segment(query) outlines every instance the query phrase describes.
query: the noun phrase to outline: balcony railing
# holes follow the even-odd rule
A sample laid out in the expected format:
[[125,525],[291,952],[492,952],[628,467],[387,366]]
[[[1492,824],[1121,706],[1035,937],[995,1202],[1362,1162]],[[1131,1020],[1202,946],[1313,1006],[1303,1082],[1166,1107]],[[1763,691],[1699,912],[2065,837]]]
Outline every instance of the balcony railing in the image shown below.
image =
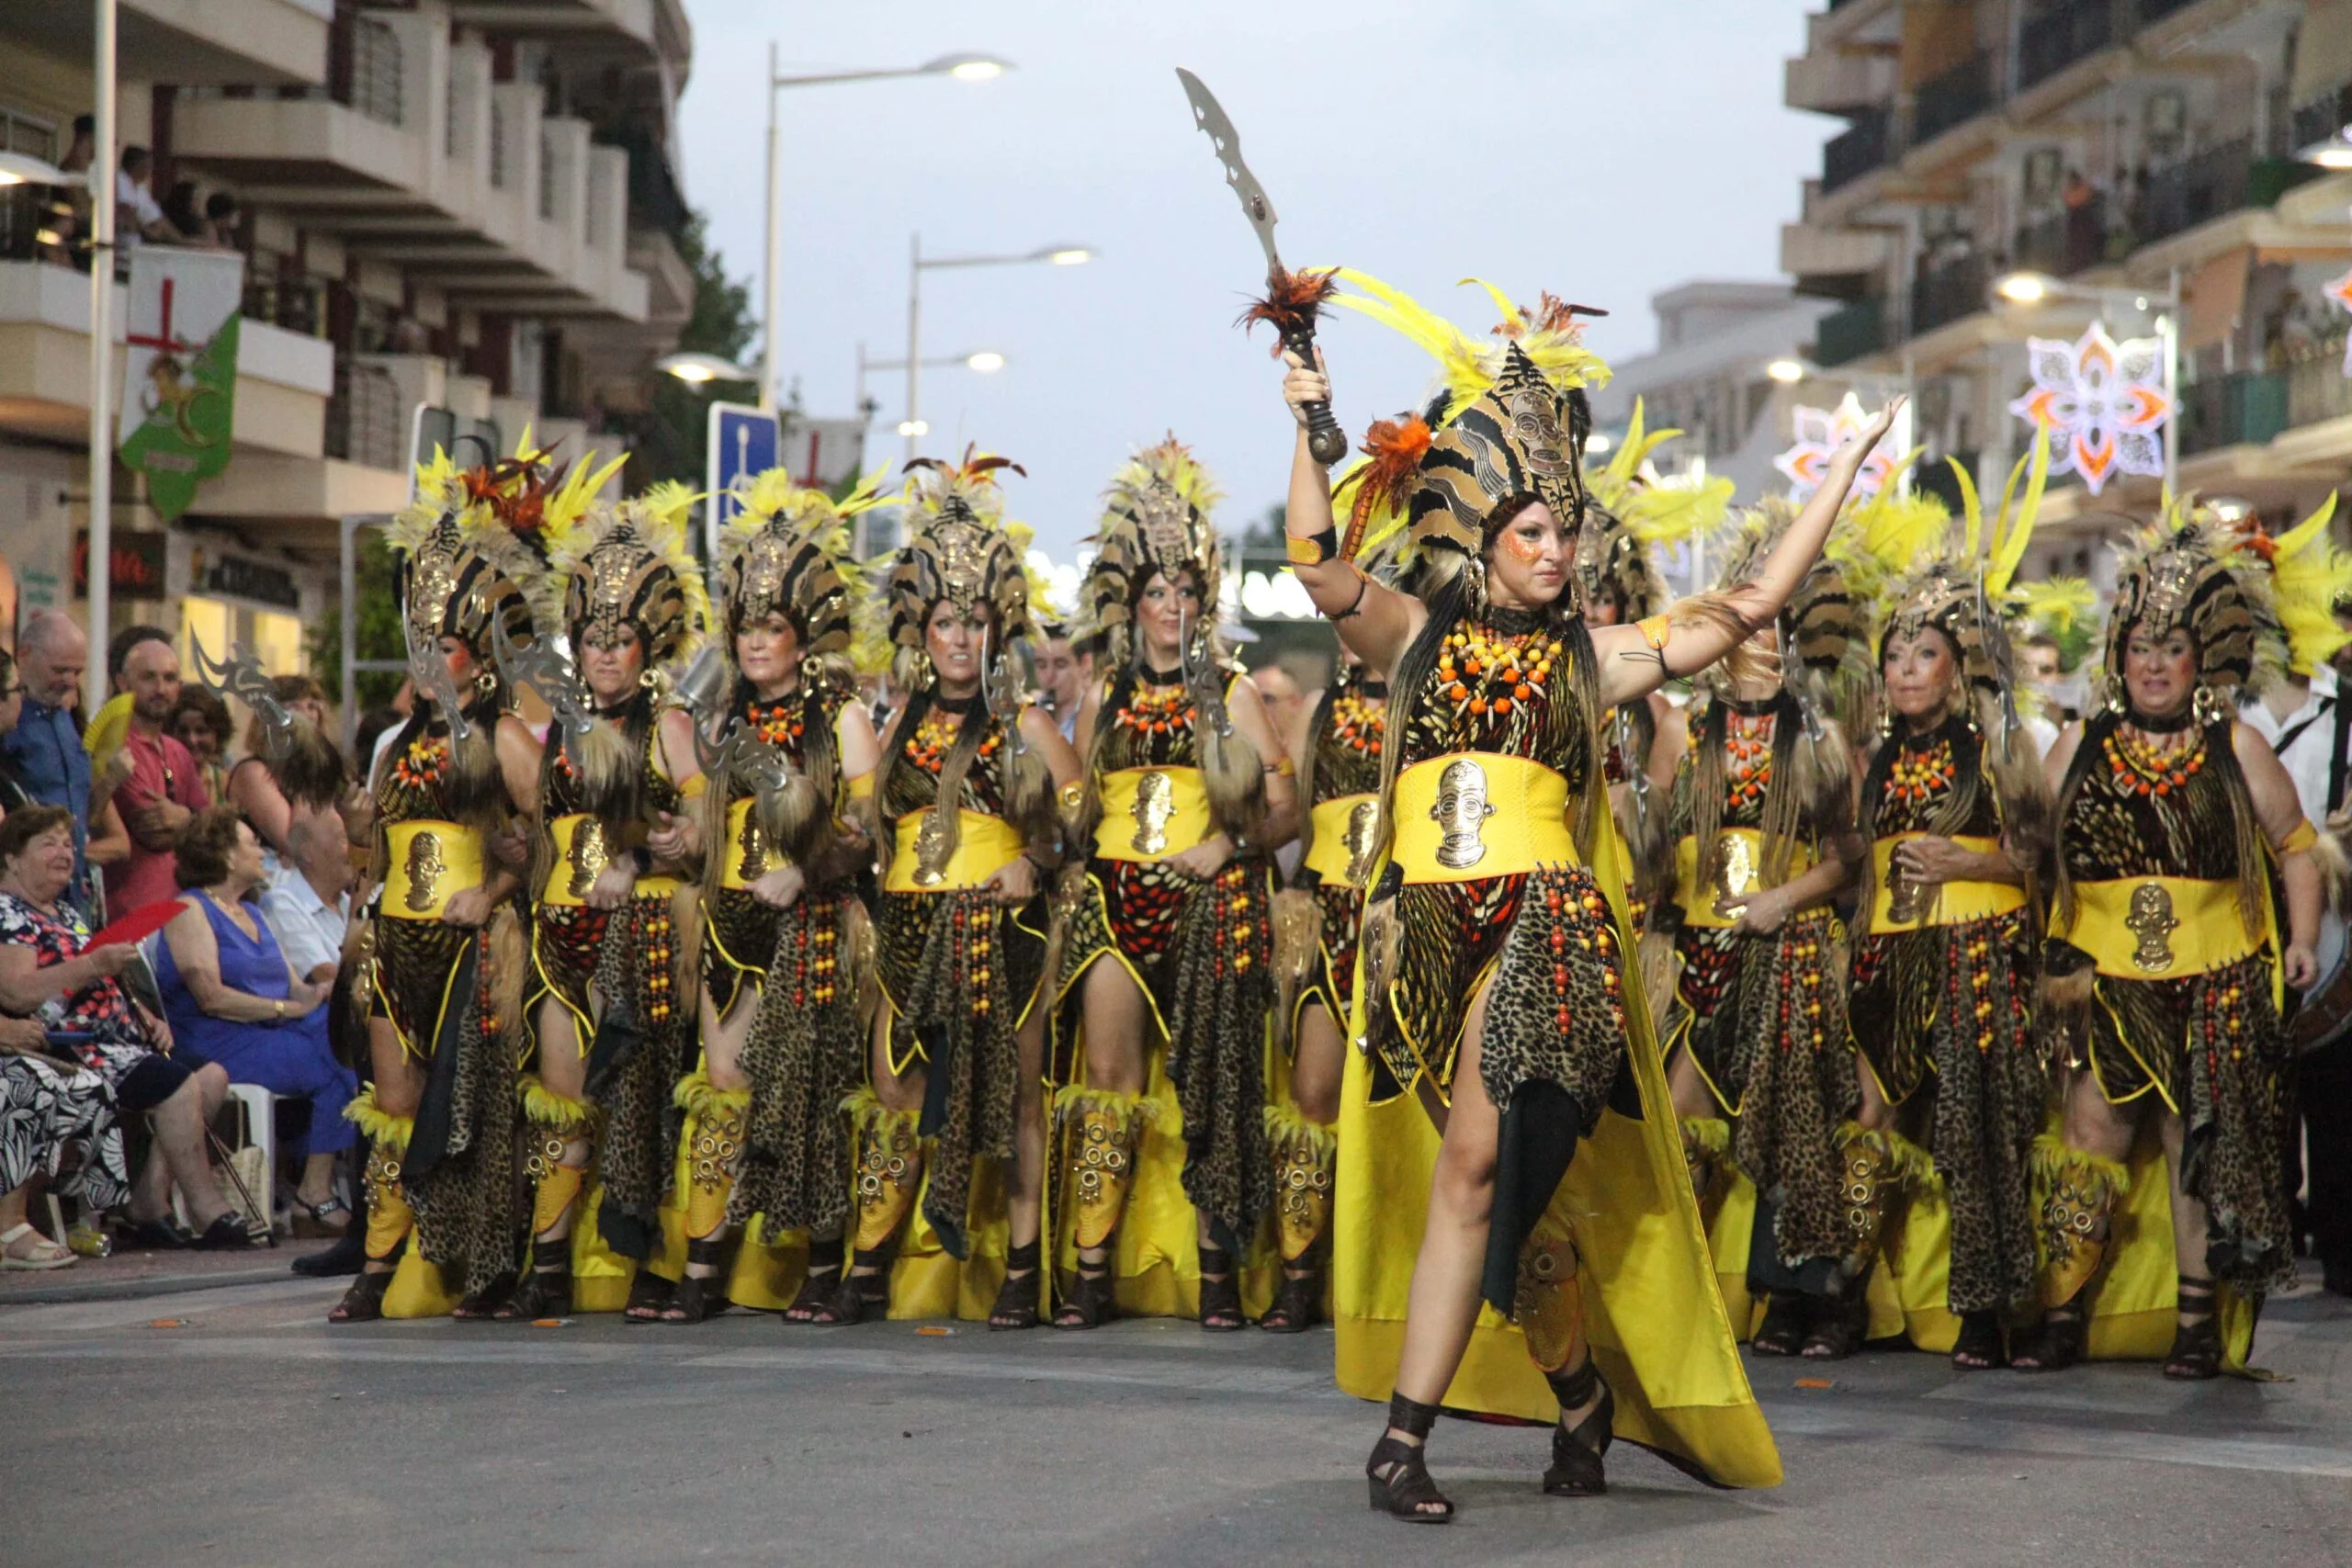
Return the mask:
[[2295,106],[2290,116],[2290,152],[2337,139],[2346,126],[2352,123],[2352,83],[2346,83]]
[[2030,87],[2112,42],[2112,13],[2109,0],[2060,0],[2059,4],[2023,22],[2018,33],[2018,78],[2019,89]]
[[2245,371],[2189,384],[2182,389],[2179,449],[2185,456],[2243,444],[2264,445],[2289,426],[2289,377],[2285,371]]
[[2140,24],[2144,25],[2154,22],[2195,4],[2197,0],[2136,0],[2136,16]]
[[1922,145],[1942,133],[1986,111],[1995,102],[1990,57],[1981,52],[1939,73],[1917,88],[1914,103],[1911,141],[1914,146]]
[[2352,414],[2352,378],[2345,375],[2345,338],[2340,335],[2315,344],[2315,354],[2290,366],[2288,370],[2287,415],[2289,427],[2301,427]]
[[1922,272],[1915,280],[1912,294],[1911,335],[1922,334],[1984,310],[1989,277],[1985,258],[1980,254],[1973,254]]
[[1842,365],[1880,351],[1887,340],[1886,302],[1883,298],[1871,296],[1852,301],[1817,321],[1815,359],[1826,368]]
[[397,127],[404,123],[403,63],[400,37],[390,26],[357,11],[339,9],[329,33],[328,88],[331,98],[382,123]]
[[2064,209],[2018,229],[2013,238],[2013,259],[2018,267],[2062,277],[2070,276],[2108,258],[2108,244],[2106,196],[2095,191],[2087,201],[2076,208]]
[[2253,146],[2251,135],[2205,149],[2150,175],[2135,231],[2137,240],[2145,244],[2180,232],[2246,206]]
[[246,319],[266,323],[303,336],[325,337],[328,327],[327,288],[323,282],[313,278],[254,277],[249,275],[241,303],[241,314]]
[[1826,194],[1886,164],[1890,152],[1889,115],[1883,107],[1868,110],[1854,119],[1848,130],[1826,142],[1821,187]]
[[325,410],[324,450],[327,456],[377,468],[399,470],[404,467],[407,415],[395,378],[379,367],[356,365],[338,355],[334,377],[334,391]]

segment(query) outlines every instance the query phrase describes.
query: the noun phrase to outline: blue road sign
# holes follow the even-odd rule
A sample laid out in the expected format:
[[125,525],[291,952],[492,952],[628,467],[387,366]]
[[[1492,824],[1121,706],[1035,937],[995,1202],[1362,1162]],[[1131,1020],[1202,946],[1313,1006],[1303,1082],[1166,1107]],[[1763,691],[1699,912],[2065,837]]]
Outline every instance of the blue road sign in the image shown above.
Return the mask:
[[776,413],[748,405],[714,403],[708,409],[705,517],[705,559],[716,562],[723,528],[741,510],[738,485],[779,463],[780,429]]

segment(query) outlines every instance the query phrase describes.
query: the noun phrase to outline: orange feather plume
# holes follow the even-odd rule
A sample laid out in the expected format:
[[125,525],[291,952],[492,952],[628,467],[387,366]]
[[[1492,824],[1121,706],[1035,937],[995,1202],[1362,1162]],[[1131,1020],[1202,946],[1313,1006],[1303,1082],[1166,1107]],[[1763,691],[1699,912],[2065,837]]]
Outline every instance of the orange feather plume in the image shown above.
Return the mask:
[[1401,421],[1375,421],[1368,427],[1361,449],[1370,460],[1362,471],[1340,553],[1342,558],[1352,560],[1360,549],[1371,515],[1382,506],[1398,504],[1408,491],[1431,443],[1432,430],[1422,417],[1414,414]]
[[1336,269],[1291,271],[1278,268],[1270,274],[1267,296],[1253,302],[1235,321],[1245,329],[1261,321],[1273,325],[1279,336],[1272,352],[1278,358],[1284,345],[1281,340],[1309,330],[1323,312],[1323,306],[1337,293]]

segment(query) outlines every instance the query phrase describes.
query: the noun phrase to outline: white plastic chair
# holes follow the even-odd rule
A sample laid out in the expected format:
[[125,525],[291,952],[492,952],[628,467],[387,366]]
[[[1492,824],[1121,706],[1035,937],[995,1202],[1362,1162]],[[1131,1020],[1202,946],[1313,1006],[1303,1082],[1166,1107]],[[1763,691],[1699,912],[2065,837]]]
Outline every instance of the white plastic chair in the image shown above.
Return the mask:
[[[265,1175],[264,1190],[254,1193],[274,1231],[278,1219],[276,1197],[277,1165],[274,1107],[278,1097],[258,1085],[232,1083],[228,1087],[226,1102],[238,1108],[240,1127],[236,1147],[258,1147],[263,1156]],[[183,1198],[175,1187],[173,1195],[174,1213],[183,1227],[190,1226]]]

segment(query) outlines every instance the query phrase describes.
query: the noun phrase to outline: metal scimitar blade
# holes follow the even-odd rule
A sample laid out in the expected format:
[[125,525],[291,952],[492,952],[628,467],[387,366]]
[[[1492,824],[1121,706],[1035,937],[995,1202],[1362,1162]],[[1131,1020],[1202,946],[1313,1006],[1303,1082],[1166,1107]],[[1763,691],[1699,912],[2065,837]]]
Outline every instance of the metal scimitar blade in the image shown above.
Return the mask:
[[1200,129],[1209,136],[1225,173],[1265,252],[1270,274],[1282,269],[1273,234],[1278,217],[1269,197],[1241,158],[1239,135],[1212,93],[1195,75],[1182,68],[1176,69]]

